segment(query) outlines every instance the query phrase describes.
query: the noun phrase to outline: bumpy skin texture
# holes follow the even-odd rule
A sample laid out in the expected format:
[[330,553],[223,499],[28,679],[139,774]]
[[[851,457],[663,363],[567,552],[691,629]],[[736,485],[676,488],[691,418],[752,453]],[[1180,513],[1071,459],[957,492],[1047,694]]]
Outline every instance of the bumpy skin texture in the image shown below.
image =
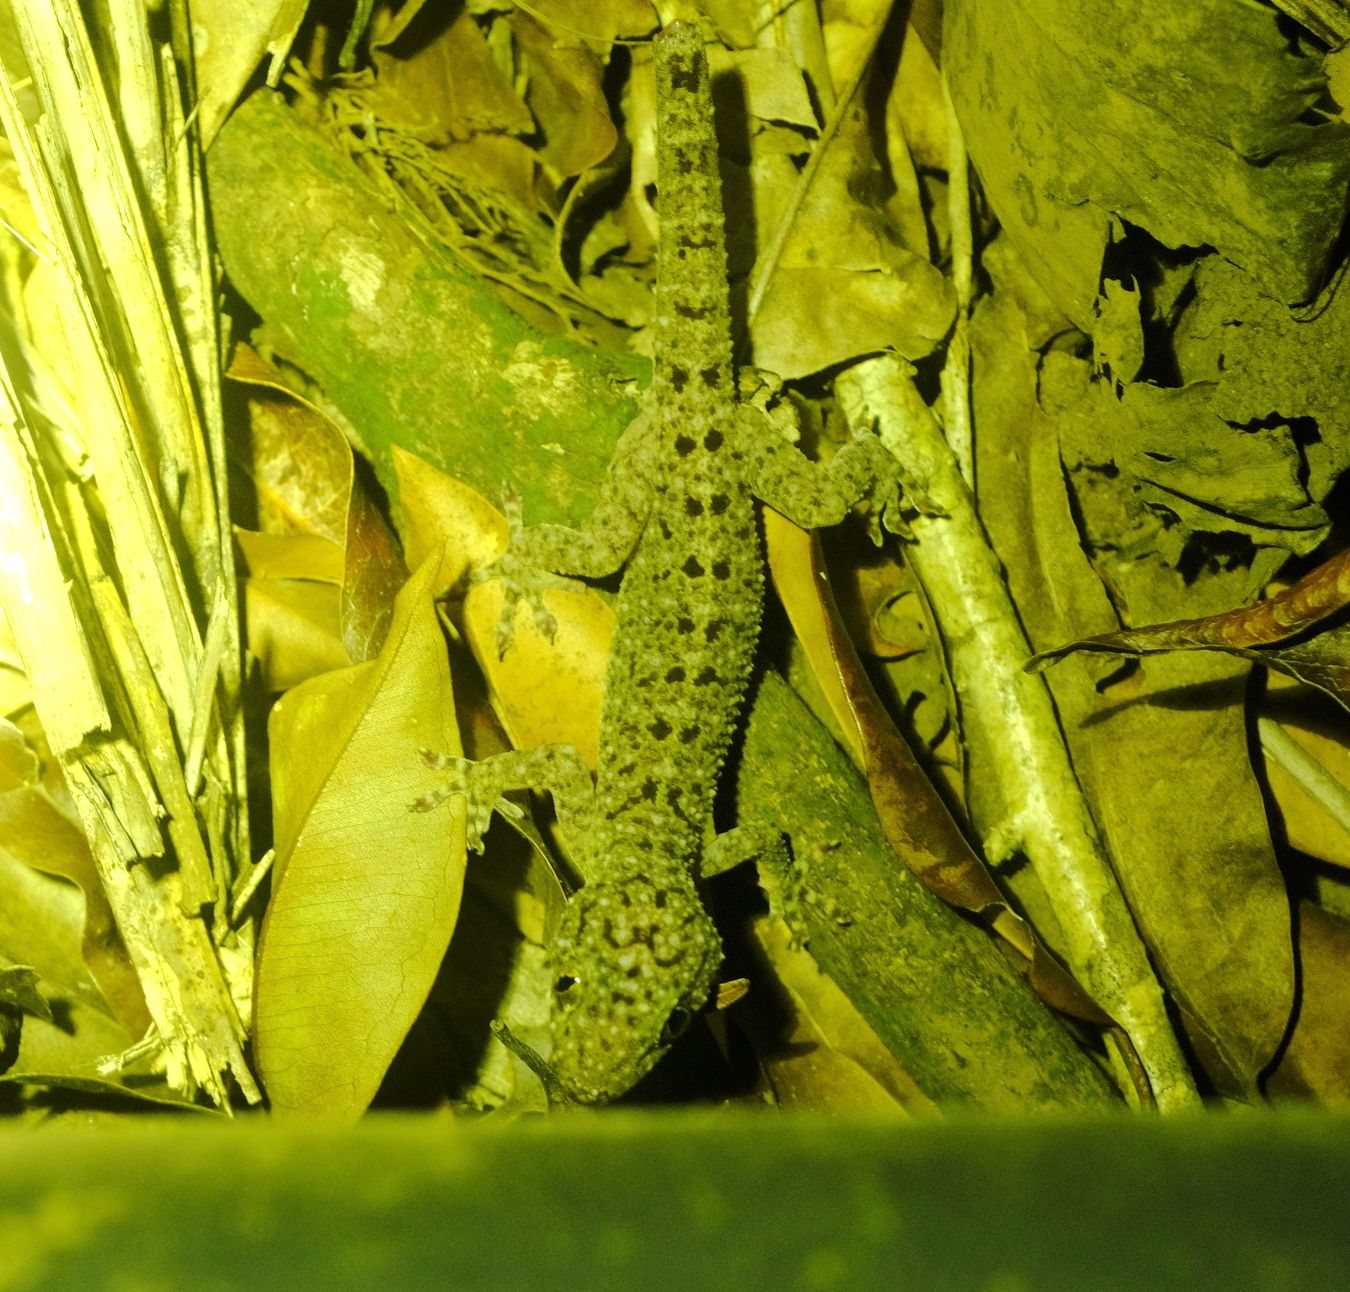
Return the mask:
[[618,601],[617,628],[606,678],[594,799],[583,804],[584,769],[574,748],[560,746],[505,754],[473,766],[455,762],[451,788],[473,799],[471,844],[503,789],[527,785],[553,790],[564,823],[579,832],[583,888],[571,899],[550,947],[557,991],[551,1023],[553,1072],[568,1099],[592,1104],[619,1098],[655,1064],[682,1023],[706,1004],[714,988],[722,946],[695,887],[712,829],[713,800],[749,679],[762,610],[763,567],[754,502],[756,496],[805,527],[837,523],[879,476],[893,482],[895,471],[874,439],[853,440],[822,470],[803,457],[762,415],[736,407],[723,220],[708,69],[698,28],[675,23],[656,38],[660,223],[656,369],[647,413],[621,439],[595,508],[582,531],[546,524],[514,531],[509,552],[484,575],[505,580],[507,631],[522,598],[534,604],[549,581],[543,571],[600,578],[627,563]]
[[[587,883],[569,904],[551,949],[557,988],[552,1028],[554,1074],[569,1094],[587,1103],[612,1099],[631,1087],[656,1061],[670,1038],[669,1024],[704,1007],[714,987],[722,947],[693,880],[717,784],[749,676],[761,614],[763,574],[753,501],[745,480],[744,454],[728,424],[735,397],[723,229],[707,65],[698,28],[681,24],[657,38],[658,180],[662,226],[656,305],[657,359],[649,417],[630,432],[611,471],[613,507],[601,504],[587,529],[608,549],[600,559],[612,568],[622,561],[624,539],[635,543],[622,582],[614,647],[606,677],[591,837],[583,863]],[[549,569],[578,573],[575,540],[563,551],[540,552],[549,537],[543,526],[528,533],[532,557]]]

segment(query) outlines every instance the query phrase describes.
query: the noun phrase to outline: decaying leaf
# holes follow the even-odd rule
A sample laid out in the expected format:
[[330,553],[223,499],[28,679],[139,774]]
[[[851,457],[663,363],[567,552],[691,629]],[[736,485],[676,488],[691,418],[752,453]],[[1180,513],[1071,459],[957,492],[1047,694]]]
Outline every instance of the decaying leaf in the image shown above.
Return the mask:
[[[39,871],[64,878],[78,886],[84,898],[84,924],[81,946],[82,957],[110,1009],[132,1037],[143,1034],[150,1021],[141,987],[116,924],[82,829],[40,779],[37,754],[29,746],[17,727],[0,717],[0,852]],[[7,949],[0,943],[0,957]]]
[[52,1015],[50,1003],[38,988],[39,976],[31,967],[0,964],[0,1007],[23,1011],[50,1022]]
[[[378,651],[391,614],[393,594],[408,574],[392,532],[357,473],[352,451],[338,428],[316,408],[287,389],[280,376],[247,346],[240,346],[227,376],[250,389],[249,430],[234,445],[237,465],[249,476],[256,492],[252,499],[261,528],[273,533],[308,536],[334,544],[342,559],[337,617],[343,646],[352,663],[370,659]],[[315,579],[313,548],[303,546],[296,552],[304,561],[291,568],[273,566],[267,573],[271,579]]]
[[1305,455],[1308,490],[1314,497],[1323,498],[1350,460],[1350,425],[1345,417],[1342,391],[1350,380],[1350,295],[1343,266],[1307,306],[1290,308],[1263,291],[1261,282],[1217,255],[1205,257],[1194,269],[1194,293],[1177,320],[1174,347],[1182,380],[1215,382],[1213,409],[1222,418],[1240,427],[1286,426],[1294,430]]
[[[504,728],[517,748],[557,742],[574,744],[593,767],[597,756],[599,716],[614,616],[606,601],[584,584],[546,590],[542,601],[556,621],[555,637],[549,642],[525,613],[519,614],[513,648],[503,657],[496,647],[502,604],[501,586],[491,581],[468,588],[461,614],[465,637],[486,679]],[[487,565],[506,547],[506,518],[474,490],[401,450],[394,455],[407,514],[409,554],[440,550],[443,562],[439,577],[445,586],[459,585],[465,569]],[[549,695],[549,703],[539,703],[540,695]]]
[[[842,118],[807,171],[789,182],[806,187],[804,195],[794,193],[790,202],[759,200],[758,205],[792,221],[783,241],[767,244],[775,257],[765,256],[755,269],[755,279],[768,285],[751,321],[756,363],[788,379],[813,373],[872,350],[887,346],[914,360],[932,353],[951,325],[955,300],[944,278],[925,256],[907,248],[880,199],[886,190],[881,168],[872,153],[870,113],[865,95],[859,91],[842,106]],[[869,194],[873,200],[859,202],[859,194]]]
[[1342,1106],[1350,1101],[1350,1031],[1345,1024],[1350,1003],[1350,920],[1327,911],[1309,901],[1300,902],[1297,913],[1301,978],[1300,1008],[1291,1034],[1268,1081],[1273,1095],[1312,1096],[1328,1104]]
[[1267,780],[1276,802],[1285,840],[1299,852],[1350,871],[1350,715],[1329,708],[1315,691],[1273,675],[1269,678],[1258,724]]
[[[39,977],[43,997],[55,1007],[49,1020],[33,1013],[24,1018],[18,1053],[6,1066],[9,1079],[22,1080],[31,1074],[98,1078],[99,1062],[125,1049],[136,1037],[114,1019],[82,953],[85,913],[80,891],[69,883],[33,869],[0,848],[0,890],[6,898],[0,905],[0,960],[31,967]],[[165,1089],[162,1079],[152,1083],[159,1092]]]
[[1025,666],[1030,671],[1040,671],[1075,651],[1095,651],[1129,655],[1142,655],[1185,650],[1216,650],[1262,663],[1325,691],[1350,709],[1350,630],[1342,623],[1298,641],[1288,641],[1315,628],[1350,603],[1350,549],[1321,564],[1292,585],[1256,604],[1196,619],[1179,620],[1078,639],[1034,655]]

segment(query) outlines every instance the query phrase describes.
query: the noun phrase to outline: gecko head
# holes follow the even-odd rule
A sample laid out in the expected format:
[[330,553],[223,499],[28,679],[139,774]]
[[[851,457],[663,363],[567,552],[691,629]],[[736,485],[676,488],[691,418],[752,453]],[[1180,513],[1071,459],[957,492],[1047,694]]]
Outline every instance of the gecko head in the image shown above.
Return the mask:
[[710,998],[722,956],[720,940],[692,885],[674,887],[637,876],[621,881],[585,885],[568,903],[551,946],[554,997],[551,1018],[552,1068],[569,1097],[580,1103],[603,1103],[620,1097],[648,1072]]

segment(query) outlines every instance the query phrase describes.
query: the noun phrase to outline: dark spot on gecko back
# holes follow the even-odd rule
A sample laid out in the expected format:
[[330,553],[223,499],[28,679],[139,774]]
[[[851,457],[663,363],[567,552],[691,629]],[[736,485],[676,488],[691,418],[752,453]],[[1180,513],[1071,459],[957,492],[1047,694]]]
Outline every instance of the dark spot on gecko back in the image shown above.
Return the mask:
[[715,684],[718,680],[718,672],[712,667],[707,665],[694,679],[693,684],[700,687]]
[[700,375],[705,384],[710,388],[715,388],[719,386],[721,382],[721,369],[716,366],[704,367],[700,372]]
[[730,577],[730,566],[728,562],[724,560],[719,560],[714,562],[711,568],[712,572],[714,578],[720,581],[724,581]]
[[705,640],[710,644],[715,642],[721,634],[725,627],[725,621],[718,619],[711,619],[705,627]]
[[656,740],[661,741],[665,740],[671,733],[673,729],[669,723],[663,718],[657,718],[648,728],[649,732]]
[[705,572],[704,568],[695,556],[690,556],[686,561],[682,567],[683,572],[690,578],[697,578],[702,576]]
[[678,632],[682,635],[687,635],[694,632],[696,625],[694,620],[686,616],[681,616],[677,621],[676,627]]
[[677,437],[674,444],[675,451],[679,456],[684,457],[693,451],[696,446],[694,441],[691,437],[682,434]]
[[648,778],[642,785],[640,793],[643,800],[650,802],[654,802],[657,795],[657,786],[654,779]]
[[708,431],[704,438],[704,448],[711,452],[720,449],[724,442],[724,438],[721,432],[714,429]]
[[700,729],[695,725],[685,726],[680,732],[679,737],[680,742],[686,744],[691,743],[697,738],[700,733]]
[[686,677],[686,672],[683,666],[679,665],[675,665],[668,670],[665,676],[666,683],[680,683],[684,681]]
[[728,495],[721,493],[713,495],[710,500],[710,507],[713,515],[720,516],[725,513],[729,505],[730,500]]
[[689,379],[689,375],[686,369],[678,366],[672,366],[669,371],[669,380],[672,387],[676,392],[682,391],[688,383]]
[[699,90],[700,81],[698,63],[692,60],[688,62],[672,61],[670,72],[672,89],[679,92],[693,94]]
[[676,303],[675,308],[676,314],[689,321],[701,321],[711,317],[714,311],[710,306],[695,306],[682,303]]
[[691,497],[686,497],[684,505],[685,514],[692,518],[696,518],[702,515],[704,510],[704,505],[699,499]]

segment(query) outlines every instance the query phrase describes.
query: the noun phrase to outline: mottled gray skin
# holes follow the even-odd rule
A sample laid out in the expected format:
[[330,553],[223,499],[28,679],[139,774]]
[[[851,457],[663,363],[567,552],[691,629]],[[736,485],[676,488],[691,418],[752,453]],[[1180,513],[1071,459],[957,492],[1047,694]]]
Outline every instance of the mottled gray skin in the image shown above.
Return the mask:
[[538,607],[539,571],[599,578],[627,563],[618,600],[617,629],[606,676],[594,800],[581,803],[579,757],[569,746],[509,753],[460,771],[453,786],[471,795],[471,842],[475,841],[502,789],[525,785],[552,788],[562,818],[582,839],[578,861],[585,884],[569,902],[550,947],[556,994],[551,1022],[553,1073],[568,1098],[586,1104],[620,1097],[654,1065],[682,1025],[710,1001],[722,955],[719,937],[697,891],[696,878],[707,872],[713,801],[750,676],[762,610],[763,564],[754,505],[755,495],[806,527],[836,523],[889,464],[874,440],[855,440],[834,457],[827,472],[812,465],[759,414],[736,408],[723,221],[707,62],[699,29],[681,22],[656,37],[661,231],[656,302],[656,369],[647,412],[623,437],[585,529],[542,525],[514,531],[508,554],[484,574],[506,580],[508,629],[522,598]]

